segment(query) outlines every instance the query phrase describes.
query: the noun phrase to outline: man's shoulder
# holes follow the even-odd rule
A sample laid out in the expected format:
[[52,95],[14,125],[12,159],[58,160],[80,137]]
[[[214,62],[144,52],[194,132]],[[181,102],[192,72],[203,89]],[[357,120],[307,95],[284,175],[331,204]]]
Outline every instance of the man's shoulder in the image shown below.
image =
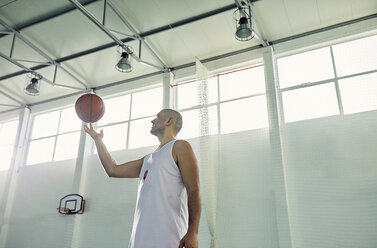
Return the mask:
[[189,146],[191,147],[190,143],[186,140],[179,139],[177,140],[176,141],[174,145],[174,147],[181,148],[183,148]]
[[188,151],[192,151],[192,147],[190,143],[186,140],[176,140],[176,141],[173,147],[173,152],[177,154],[182,153],[183,151],[183,153]]

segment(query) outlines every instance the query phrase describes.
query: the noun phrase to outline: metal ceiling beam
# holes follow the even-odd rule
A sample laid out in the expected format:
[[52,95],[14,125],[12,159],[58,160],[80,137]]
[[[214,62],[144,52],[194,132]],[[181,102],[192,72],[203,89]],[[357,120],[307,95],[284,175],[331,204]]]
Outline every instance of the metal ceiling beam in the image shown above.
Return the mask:
[[[86,90],[88,87],[88,86],[71,73],[64,68],[58,63],[36,46],[29,40],[25,37],[18,31],[14,29],[10,26],[4,21],[0,18],[0,24],[10,31],[13,32],[14,35],[21,40],[36,52],[47,60],[52,64],[50,65],[55,65],[64,72],[75,80],[80,84],[85,87]],[[14,41],[12,44],[12,49],[10,50],[13,50],[14,46]]]
[[[146,32],[140,33],[140,36],[146,37],[166,31],[174,28],[195,22],[199,20],[203,19],[222,13],[226,12],[230,10],[234,10],[238,6],[235,4],[232,4],[192,17],[170,24],[166,25],[160,27]],[[344,22],[333,25],[327,27],[314,30],[300,34],[280,39],[273,41],[269,41],[269,44],[272,45],[280,43],[294,39],[306,36],[341,27],[356,23],[362,21],[377,18],[377,14],[373,14],[367,16]],[[100,51],[107,49],[116,45],[114,41],[100,46],[83,51],[60,58],[56,59],[54,62],[61,63]],[[15,77],[20,75],[25,74],[25,71],[20,71],[12,73],[0,77],[0,81]],[[39,65],[31,68],[33,70],[38,70],[47,67],[47,65]],[[126,38],[121,41],[125,43],[135,40],[132,38]]]
[[[70,5],[66,7],[57,12],[50,12],[47,14],[40,16],[33,20],[22,24],[20,24],[14,27],[15,30],[20,30],[39,24],[47,21],[52,19],[63,15],[73,11],[77,9],[75,8]],[[85,0],[80,3],[84,6],[88,5],[94,2],[99,1],[97,0]],[[6,33],[4,33],[6,34],[0,32],[0,38],[6,35],[8,34]]]
[[142,43],[144,46],[155,59],[159,62],[162,67],[166,69],[167,67],[166,65],[161,59],[153,50],[147,43],[144,39],[144,37],[140,36],[140,35],[125,18],[121,13],[114,5],[111,1],[107,0],[107,3],[114,12],[119,18],[135,36],[135,37],[141,41],[140,47]]
[[[24,71],[37,74],[39,74],[35,72],[35,71],[27,67],[11,58],[4,54],[0,52],[0,57],[4,58],[4,59],[13,64],[23,69],[24,69]],[[54,85],[54,83],[44,77],[43,76],[41,80],[45,81],[46,82],[51,85]]]
[[[125,45],[123,41],[115,36],[112,32],[99,21],[76,0],[69,0],[70,2],[76,6],[78,10],[79,10],[88,18],[98,27],[118,45],[123,47]],[[146,61],[144,61],[139,58],[133,53],[129,54],[137,61],[156,68],[162,71],[166,71],[167,69],[164,65],[161,67],[153,64]]]
[[[41,76],[43,77],[40,79],[53,86],[55,86],[69,89],[73,89],[82,91],[84,89],[80,88],[66,85],[58,84],[57,84],[44,77],[40,74],[35,72],[36,71],[32,69],[27,67],[11,58],[4,54],[0,52],[0,56],[9,62],[23,69],[24,69],[24,71],[40,75]],[[87,88],[85,89],[86,91],[87,89]]]
[[[173,23],[156,28],[139,34],[142,37],[146,37],[179,27],[185,25],[201,20],[206,18],[232,10],[237,7],[236,4],[231,4],[226,6],[189,18]],[[115,41],[100,46],[83,51],[73,54],[60,58],[56,59],[55,62],[62,63],[73,59],[107,49],[116,45]],[[0,77],[0,81],[4,80],[21,75],[25,73],[24,71],[20,71],[9,74]],[[38,70],[46,67],[49,65],[40,65],[30,68],[30,69],[34,70]],[[121,40],[124,43],[126,43],[134,40],[134,38],[125,38]],[[33,26],[31,25],[26,25],[22,28]],[[46,21],[52,18],[50,18],[45,20]]]

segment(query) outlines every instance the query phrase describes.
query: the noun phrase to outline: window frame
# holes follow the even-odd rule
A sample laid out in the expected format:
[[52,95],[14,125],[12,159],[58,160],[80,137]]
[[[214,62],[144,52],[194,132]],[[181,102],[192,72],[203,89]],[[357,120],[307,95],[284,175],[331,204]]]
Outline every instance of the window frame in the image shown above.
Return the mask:
[[[152,114],[147,116],[132,118],[133,96],[133,95],[138,93],[141,92],[160,88],[163,89],[163,87],[161,84],[157,84],[152,87],[141,89],[134,91],[125,92],[124,94],[120,94],[115,96],[114,95],[104,99],[105,100],[123,96],[128,95],[130,95],[130,101],[128,117],[126,120],[114,122],[110,122],[103,125],[99,125],[95,122],[94,127],[96,130],[106,128],[104,127],[109,127],[122,124],[127,124],[126,137],[125,151],[126,150],[142,148],[140,147],[134,148],[130,148],[130,131],[131,133],[130,124],[134,121],[136,121],[149,118],[153,118],[155,117],[157,113]],[[95,154],[95,145],[92,141],[92,145],[90,151],[91,154]],[[161,96],[161,107],[163,104],[163,99]],[[162,89],[162,93],[163,95],[163,91]]]
[[[31,124],[26,137],[27,137],[27,142],[25,156],[23,164],[23,166],[32,166],[37,164],[46,163],[50,163],[62,161],[63,160],[59,160],[55,161],[55,157],[57,144],[58,136],[68,134],[79,132],[80,134],[81,130],[81,126],[79,129],[71,131],[61,132],[60,134],[59,130],[61,122],[62,116],[62,111],[66,109],[73,108],[75,107],[73,106],[64,106],[64,107],[56,109],[52,109],[48,111],[40,112],[35,113],[30,116],[30,120]],[[57,125],[57,130],[56,134],[44,136],[36,138],[32,138],[33,131],[35,122],[35,116],[51,113],[56,111],[59,111],[59,117]],[[48,139],[49,138],[54,138],[54,144],[52,156],[51,160],[47,162],[40,162],[29,164],[28,163],[28,162],[30,147],[31,142],[44,139]],[[71,158],[68,160],[73,159],[77,159],[77,153],[74,158]],[[78,141],[80,144],[80,137]],[[78,144],[78,148],[79,150],[79,146]]]
[[[245,66],[230,70],[228,70],[209,76],[209,78],[216,77],[217,89],[217,101],[215,102],[202,105],[197,105],[190,107],[178,109],[179,112],[183,112],[193,110],[198,110],[211,107],[216,106],[217,110],[217,134],[209,134],[212,135],[218,135],[223,134],[221,127],[221,106],[222,104],[236,101],[245,99],[249,99],[254,97],[263,96],[267,97],[266,87],[264,93],[259,93],[251,94],[239,97],[223,100],[220,99],[221,92],[220,85],[220,77],[223,75],[234,73],[245,70],[250,70],[257,67],[264,67],[264,63],[258,63],[246,66]],[[199,81],[196,79],[183,81],[170,86],[175,87],[184,84],[196,82]],[[189,137],[190,139],[193,138],[201,137],[201,135],[194,137]],[[230,133],[241,132],[241,131],[230,132]],[[177,98],[179,98],[179,94],[177,92]],[[265,84],[265,76],[264,78],[264,86]],[[267,110],[268,113],[268,106],[266,106]],[[255,129],[249,129],[252,130],[257,130]],[[264,127],[268,128],[269,126]],[[229,133],[224,133],[227,134]]]
[[[280,75],[279,74],[279,70],[277,60],[286,57],[292,56],[303,53],[327,47],[329,47],[330,51],[332,67],[334,73],[334,77],[329,79],[312,82],[304,82],[300,84],[283,88],[280,87],[279,80],[278,76],[277,76],[276,81],[276,91],[278,95],[277,99],[278,103],[279,112],[281,113],[280,118],[280,123],[284,124],[321,118],[326,117],[326,116],[321,117],[317,117],[306,119],[288,122],[285,121],[284,112],[284,107],[282,94],[285,92],[308,87],[311,87],[324,84],[329,84],[333,83],[335,87],[338,107],[339,112],[338,116],[345,116],[344,111],[342,97],[340,91],[339,81],[345,79],[365,75],[375,73],[377,72],[377,69],[356,73],[351,74],[343,76],[338,76],[336,68],[334,52],[332,47],[340,44],[350,42],[354,40],[366,38],[368,37],[360,37],[362,38],[352,39],[345,41],[337,42],[329,45],[325,45],[316,47],[311,47],[304,50],[297,51],[293,51],[289,53],[282,55],[277,55],[274,57],[276,68],[277,75]],[[375,35],[371,35],[370,38]],[[331,116],[337,116],[336,114]]]

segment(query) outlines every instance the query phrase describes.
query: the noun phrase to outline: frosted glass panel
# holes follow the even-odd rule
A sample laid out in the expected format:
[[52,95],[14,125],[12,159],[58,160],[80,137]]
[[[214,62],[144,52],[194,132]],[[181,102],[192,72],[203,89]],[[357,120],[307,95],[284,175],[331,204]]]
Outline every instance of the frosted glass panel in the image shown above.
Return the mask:
[[[200,123],[200,112],[199,108],[194,110],[187,111],[181,112],[181,113],[183,120],[183,125],[181,130],[178,134],[178,138],[183,139],[191,138],[200,136],[201,135],[200,128],[201,124]],[[213,107],[208,108],[208,119],[209,117],[208,123],[209,133],[210,135],[219,133],[218,132],[218,127],[217,122],[218,124],[217,115],[217,107],[215,106],[211,106]]]
[[100,128],[97,130],[98,132],[102,129],[103,129],[104,133],[104,136],[103,141],[105,144],[108,150],[109,151],[122,150],[126,149],[127,135],[127,130],[128,126],[127,122],[122,124],[115,125],[104,127],[105,128]]
[[156,115],[162,108],[162,102],[163,98],[162,91],[162,87],[150,90],[148,90],[136,93],[133,94],[132,103],[132,118],[138,118],[147,116]]
[[226,100],[245,96],[255,94],[262,93],[266,92],[265,91],[264,68],[265,67],[262,66],[258,67],[252,68],[221,75],[219,80],[220,90],[220,100],[222,101]]
[[[186,84],[184,83],[177,86],[178,88],[178,109],[182,109],[191,107],[196,106],[199,104],[198,83],[197,81],[193,81],[195,82],[190,82]],[[213,103],[218,101],[218,99],[217,94],[218,96],[217,87],[217,77],[212,77],[208,79],[208,103]]]
[[336,95],[335,87],[333,83],[327,84],[305,88],[284,92],[282,93],[283,99],[284,114],[285,122],[290,122],[321,117],[340,114],[339,112]]
[[32,134],[32,139],[36,139],[36,138],[48,136],[52,135],[56,135],[57,133],[59,121],[60,111],[53,111],[55,112],[45,113],[47,114],[36,115],[34,118]]
[[18,120],[14,121],[13,121],[2,123],[0,126],[0,146],[14,144],[17,133],[18,125]]
[[59,129],[59,133],[63,133],[67,132],[76,131],[81,129],[82,122],[81,121],[78,117],[76,113],[74,108],[69,108],[67,109],[63,109],[61,113],[61,117]]
[[51,137],[51,138],[42,139],[33,141],[31,141],[29,145],[29,149],[27,161],[27,165],[48,162],[52,161],[53,151],[54,149],[55,137]]
[[66,160],[69,159],[76,158],[78,153],[79,142],[80,138],[80,132],[75,132],[73,133],[65,134],[57,136],[56,150],[55,152],[54,161]]
[[286,57],[280,58],[277,61],[278,66],[279,80],[280,88],[283,88],[309,82],[314,82],[332,78],[334,77],[334,75],[331,57],[330,48],[326,46],[326,48],[319,49]]
[[268,118],[266,96],[262,96],[254,97],[235,101],[224,103],[220,105],[221,115],[221,132],[222,134],[241,131],[261,128],[268,127]]
[[119,122],[124,121],[129,119],[130,103],[130,95],[126,95],[124,96],[118,97],[104,100],[105,108],[105,113],[101,120],[99,120],[97,124],[100,126],[101,125],[106,125],[104,124]]
[[154,118],[147,118],[134,121],[131,122],[130,127],[130,133],[129,148],[131,149],[140,147],[144,147],[158,144],[158,138],[150,133],[150,132],[152,125],[151,121],[156,117],[152,117]]
[[348,42],[340,44],[333,46],[334,57],[337,73],[338,76],[342,76],[377,69],[377,35],[375,36],[369,37]]
[[13,145],[8,145],[6,146],[0,146],[0,154],[1,160],[0,167],[0,171],[3,171],[8,170],[10,165],[13,153]]
[[373,110],[377,109],[377,73],[373,73],[371,74],[350,78],[339,80],[339,84],[343,106],[345,115],[347,114],[365,111]]

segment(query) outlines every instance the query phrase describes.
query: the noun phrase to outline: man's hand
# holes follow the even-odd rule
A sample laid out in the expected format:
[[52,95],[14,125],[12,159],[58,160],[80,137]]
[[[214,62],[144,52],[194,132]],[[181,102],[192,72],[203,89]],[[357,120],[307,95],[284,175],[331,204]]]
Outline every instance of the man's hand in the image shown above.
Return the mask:
[[100,133],[97,133],[93,128],[92,123],[89,123],[89,128],[86,124],[84,127],[85,132],[89,134],[94,140],[98,139],[102,139],[104,136],[103,130],[100,131]]
[[180,243],[178,248],[184,248],[182,247],[189,248],[198,248],[198,243],[197,234],[188,232],[182,239]]

